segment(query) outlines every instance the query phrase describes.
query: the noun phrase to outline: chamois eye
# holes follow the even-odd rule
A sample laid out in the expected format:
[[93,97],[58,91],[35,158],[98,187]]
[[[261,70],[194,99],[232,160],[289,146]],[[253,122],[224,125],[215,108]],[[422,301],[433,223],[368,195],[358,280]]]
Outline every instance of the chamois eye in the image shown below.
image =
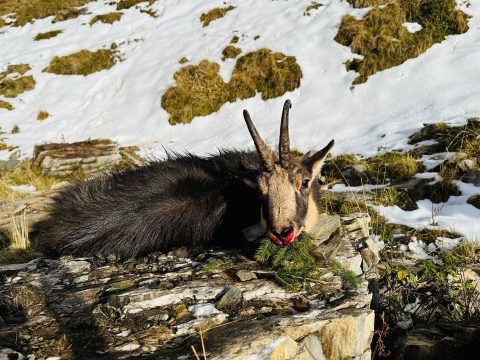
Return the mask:
[[302,183],[302,187],[304,188],[308,188],[310,180],[311,179],[304,179]]

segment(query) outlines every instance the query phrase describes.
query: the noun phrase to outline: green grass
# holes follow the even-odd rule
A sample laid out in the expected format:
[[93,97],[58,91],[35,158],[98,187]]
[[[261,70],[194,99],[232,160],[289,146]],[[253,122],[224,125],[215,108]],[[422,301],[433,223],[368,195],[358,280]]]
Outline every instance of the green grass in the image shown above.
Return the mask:
[[103,14],[94,16],[89,23],[90,25],[91,26],[97,22],[101,22],[107,24],[112,24],[117,21],[120,21],[123,14],[122,12],[110,12],[112,13]]
[[[464,13],[456,9],[455,0],[396,0],[382,8],[374,8],[370,11],[360,20],[350,15],[344,16],[335,40],[341,44],[350,47],[353,52],[364,57],[346,62],[347,70],[354,70],[359,74],[352,84],[359,84],[367,81],[368,77],[375,73],[401,64],[407,60],[418,56],[436,43],[443,41],[447,35],[462,34],[468,30],[467,17]],[[409,33],[402,24],[406,22],[418,22],[424,29],[414,33]],[[359,6],[383,3],[383,1],[350,1]]]
[[83,50],[76,53],[61,57],[57,56],[52,59],[48,67],[42,70],[45,72],[61,75],[81,75],[86,76],[99,71],[110,69],[114,65],[116,61],[113,50],[105,49],[95,51]]
[[45,0],[4,0],[0,2],[0,16],[4,16],[9,14],[13,14],[14,21],[13,26],[22,26],[28,23],[32,23],[36,20],[45,18],[51,16],[55,16],[54,21],[62,21],[77,16],[81,13],[77,8],[90,2],[93,0],[57,0],[53,1]]
[[229,83],[225,83],[219,74],[220,66],[216,63],[204,60],[197,65],[187,65],[175,73],[174,78],[176,82],[176,86],[169,88],[161,98],[161,105],[170,115],[169,124],[189,123],[194,117],[205,116],[218,111],[223,104],[236,101],[237,98],[243,99],[253,97],[259,92],[264,100],[281,96],[299,87],[302,72],[294,57],[289,56],[279,53],[274,53],[268,49],[260,49],[238,58]]
[[236,8],[235,7],[231,5],[230,6],[222,8],[218,7],[211,10],[206,13],[204,13],[200,16],[200,20],[203,24],[203,28],[207,26],[212,22],[225,16],[227,12],[228,12],[232,10]]
[[0,101],[0,109],[5,109],[9,111],[13,110],[14,108],[11,104],[5,101],[1,100]]
[[228,45],[227,48],[226,46],[222,52],[223,57],[222,58],[223,62],[226,59],[231,58],[235,58],[241,53],[241,49],[232,45]]
[[37,34],[34,38],[34,41],[39,41],[49,39],[55,37],[61,33],[62,33],[62,30],[54,30],[49,32],[41,33]]

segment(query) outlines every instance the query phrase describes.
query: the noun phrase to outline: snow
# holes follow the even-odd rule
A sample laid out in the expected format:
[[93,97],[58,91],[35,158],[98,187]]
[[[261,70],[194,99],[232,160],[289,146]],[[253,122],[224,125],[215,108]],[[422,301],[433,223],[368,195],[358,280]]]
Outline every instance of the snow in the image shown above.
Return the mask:
[[402,24],[410,33],[414,33],[419,31],[422,30],[423,27],[418,23],[414,22],[406,22]]
[[[480,1],[471,1],[468,7],[459,5],[469,16],[469,30],[464,34],[449,37],[416,58],[371,76],[366,83],[351,87],[356,73],[345,69],[345,62],[359,56],[334,41],[343,15],[350,14],[360,18],[366,14],[367,9],[354,9],[346,1],[327,0],[309,16],[302,16],[310,1],[231,0],[225,4],[237,7],[204,29],[199,19],[201,14],[225,3],[215,0],[201,1],[167,0],[155,2],[152,7],[160,17],[154,18],[134,8],[125,11],[122,20],[111,25],[98,22],[91,27],[88,23],[95,15],[115,11],[115,5],[109,0],[88,3],[88,14],[62,22],[51,24],[52,16],[18,28],[5,27],[0,30],[0,72],[9,64],[28,63],[37,84],[34,90],[8,100],[16,109],[12,111],[0,110],[1,127],[8,131],[16,123],[20,128],[19,134],[6,134],[7,143],[19,146],[23,156],[30,156],[34,145],[45,142],[79,141],[90,138],[107,137],[115,139],[123,145],[138,145],[144,154],[163,157],[165,148],[180,152],[187,151],[201,155],[215,152],[222,147],[243,149],[252,148],[252,141],[244,124],[241,110],[248,109],[266,143],[277,146],[280,114],[284,100],[290,98],[293,104],[290,129],[292,146],[302,151],[321,148],[333,137],[336,141],[333,154],[351,152],[367,156],[376,155],[378,150],[409,149],[408,136],[422,127],[423,123],[442,122],[459,124],[480,113]],[[221,53],[234,34],[241,38],[238,44],[243,54],[264,47],[295,56],[304,73],[300,88],[279,98],[263,101],[258,94],[253,98],[226,104],[216,113],[194,119],[191,124],[171,126],[168,122],[169,114],[160,107],[160,99],[167,89],[175,84],[173,74],[183,66],[177,61],[185,55],[193,65],[205,59],[221,64],[221,77],[228,81],[235,60],[221,61]],[[118,46],[119,54],[123,60],[110,69],[87,76],[60,76],[42,72],[54,56],[66,55],[85,49],[109,48],[114,41]],[[478,189],[459,182],[462,194],[441,205],[433,205],[435,223],[461,233],[467,237],[480,239],[480,210],[466,203],[469,194],[478,193]],[[420,228],[432,225],[432,203],[428,200],[418,201],[419,210],[406,212],[396,207],[376,207],[379,211],[391,221]],[[58,29],[64,32],[53,38],[37,42],[32,40],[36,34]],[[428,170],[440,163],[443,159],[428,158],[424,160]],[[43,122],[35,120],[39,110],[48,111],[51,116]],[[403,24],[411,31],[418,27],[413,24]],[[8,153],[3,151],[0,158],[8,158]]]
[[450,196],[447,202],[438,204],[433,203],[427,199],[421,200],[416,202],[418,209],[411,211],[405,211],[397,206],[373,206],[379,213],[393,223],[402,224],[420,229],[434,227],[440,227],[463,235],[467,241],[476,241],[480,240],[480,210],[467,203],[469,197],[480,192],[480,189],[471,184],[467,184],[460,181],[455,181],[462,195],[458,196]]

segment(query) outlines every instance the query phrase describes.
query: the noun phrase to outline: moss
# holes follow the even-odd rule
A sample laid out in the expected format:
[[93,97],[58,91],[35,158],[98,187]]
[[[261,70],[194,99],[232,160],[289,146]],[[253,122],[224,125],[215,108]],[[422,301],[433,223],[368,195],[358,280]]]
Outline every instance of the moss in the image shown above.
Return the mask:
[[269,49],[264,48],[251,52],[238,58],[231,77],[230,86],[238,98],[243,99],[254,97],[257,92],[261,93],[262,100],[266,100],[284,95],[287,92],[295,90],[300,86],[300,82],[303,75],[300,67],[293,56],[287,56],[281,53],[274,53]]
[[22,249],[13,249],[7,248],[0,250],[0,265],[10,264],[23,263],[28,262],[38,256],[35,252],[29,249],[26,250]]
[[41,33],[37,34],[34,38],[34,41],[38,41],[48,39],[55,37],[61,33],[62,33],[62,30],[54,30],[49,32]]
[[57,56],[52,59],[48,67],[42,70],[45,72],[61,75],[81,75],[86,76],[99,71],[110,69],[115,64],[116,60],[114,56],[114,51],[107,49],[104,49],[95,51],[83,50],[70,55],[59,57]]
[[411,189],[407,190],[409,196],[413,202],[424,199],[428,199],[435,203],[442,203],[447,202],[450,196],[457,196],[461,194],[458,188],[453,182],[445,180],[438,181],[431,184],[429,180],[426,179],[421,181],[415,186]]
[[182,57],[179,61],[180,64],[184,64],[188,62],[190,60],[186,57]]
[[222,52],[223,57],[222,58],[223,61],[228,58],[235,58],[241,53],[241,49],[236,47],[232,45],[228,45]]
[[46,111],[40,111],[37,116],[37,120],[42,121],[48,118],[51,115]]
[[117,5],[117,10],[119,10],[128,9],[140,3],[148,1],[150,5],[154,3],[157,0],[121,0]]
[[112,12],[106,14],[98,15],[94,16],[89,23],[90,25],[91,26],[97,22],[101,22],[107,24],[112,24],[117,21],[121,21],[120,20],[123,15],[124,14],[121,12]]
[[28,23],[32,23],[37,19],[42,19],[51,16],[55,16],[55,21],[59,21],[79,15],[79,10],[74,8],[82,6],[93,0],[65,0],[57,1],[35,0],[24,1],[12,0],[5,0],[0,3],[0,16],[12,14],[15,20],[13,24],[15,26],[22,26]]
[[238,58],[229,83],[225,83],[219,74],[220,66],[215,63],[204,60],[198,65],[190,65],[186,66],[175,73],[176,86],[168,89],[161,99],[161,105],[170,115],[169,124],[188,123],[196,116],[205,116],[218,111],[223,104],[234,101],[238,98],[243,99],[255,96],[256,92],[260,92],[264,100],[280,96],[299,87],[302,73],[294,57],[288,57],[280,53],[273,53],[268,49],[261,49]]
[[234,35],[230,41],[230,44],[234,44],[238,43],[239,39],[240,38],[236,35]]
[[311,2],[306,8],[303,15],[306,16],[310,16],[313,10],[316,10],[320,8],[323,5],[317,2]]
[[[353,70],[358,72],[358,76],[352,84],[359,84],[365,82],[369,76],[379,71],[399,65],[407,60],[418,56],[436,43],[443,41],[447,35],[462,34],[468,30],[467,18],[465,14],[455,9],[455,0],[397,0],[382,8],[375,8],[368,12],[366,16],[359,20],[350,15],[344,16],[335,40],[341,44],[350,47],[353,52],[364,57],[360,59],[355,59],[346,63],[347,70]],[[422,30],[411,34],[402,24],[406,22],[417,22],[422,26]],[[355,1],[358,5],[371,3],[371,1]]]
[[15,134],[20,133],[20,129],[18,125],[15,124],[15,126],[14,124],[10,132],[11,134]]
[[5,109],[9,111],[13,110],[14,108],[11,104],[5,101],[1,100],[0,101],[0,109]]
[[476,194],[478,195],[471,196],[467,201],[468,203],[477,208],[480,209],[480,194]]
[[203,24],[203,28],[204,27],[208,26],[211,22],[221,18],[225,16],[227,12],[231,11],[231,10],[235,9],[235,7],[231,5],[230,6],[223,8],[215,8],[207,12],[208,13],[204,13],[200,16],[200,20]]

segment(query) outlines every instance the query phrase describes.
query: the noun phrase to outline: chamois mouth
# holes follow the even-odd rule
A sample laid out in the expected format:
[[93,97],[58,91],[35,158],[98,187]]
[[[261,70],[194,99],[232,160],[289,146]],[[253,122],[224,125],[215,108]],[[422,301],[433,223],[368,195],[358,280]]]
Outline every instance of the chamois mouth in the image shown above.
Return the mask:
[[282,248],[288,245],[296,239],[297,235],[295,234],[295,230],[292,228],[288,233],[283,236],[279,236],[275,235],[272,231],[268,230],[267,233],[267,237],[276,245],[281,248]]

